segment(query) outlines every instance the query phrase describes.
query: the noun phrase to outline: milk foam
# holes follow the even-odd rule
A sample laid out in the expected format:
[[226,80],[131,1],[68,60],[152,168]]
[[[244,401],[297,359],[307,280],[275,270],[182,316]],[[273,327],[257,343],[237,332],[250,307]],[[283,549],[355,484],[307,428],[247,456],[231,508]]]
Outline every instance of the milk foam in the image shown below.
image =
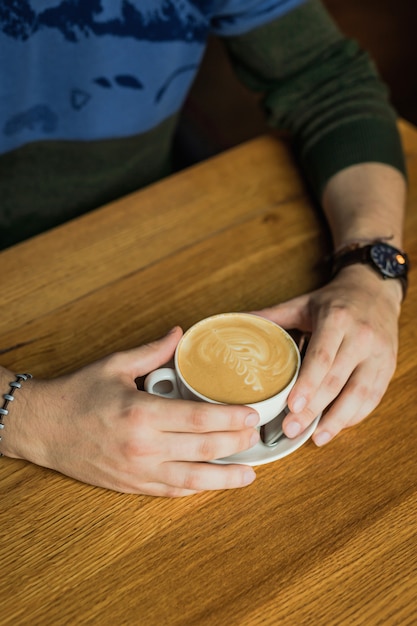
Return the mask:
[[195,390],[211,399],[221,402],[245,404],[259,401],[275,395],[291,381],[297,368],[298,358],[296,350],[288,336],[276,325],[256,316],[245,314],[226,314],[204,320],[188,331],[181,343],[178,356],[179,368],[184,378]]

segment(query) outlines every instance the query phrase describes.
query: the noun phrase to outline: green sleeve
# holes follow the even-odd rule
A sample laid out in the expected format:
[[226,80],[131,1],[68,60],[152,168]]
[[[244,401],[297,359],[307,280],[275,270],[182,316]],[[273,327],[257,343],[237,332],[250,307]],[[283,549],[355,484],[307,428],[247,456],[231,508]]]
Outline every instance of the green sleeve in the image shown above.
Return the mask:
[[397,125],[397,116],[389,102],[388,92],[368,54],[362,50],[357,43],[342,34],[318,0],[311,0],[280,19],[240,36],[224,39],[237,75],[250,89],[264,93],[263,103],[270,125],[291,133],[297,155],[319,199],[328,179],[343,168],[362,162],[378,162],[391,165],[406,175],[405,161]]

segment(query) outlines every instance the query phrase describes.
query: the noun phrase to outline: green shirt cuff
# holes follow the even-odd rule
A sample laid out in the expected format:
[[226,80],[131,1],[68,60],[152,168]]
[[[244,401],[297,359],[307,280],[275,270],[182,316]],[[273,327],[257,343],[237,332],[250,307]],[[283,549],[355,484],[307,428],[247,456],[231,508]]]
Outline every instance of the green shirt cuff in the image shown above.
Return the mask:
[[325,186],[329,179],[339,171],[352,165],[367,162],[375,162],[387,164],[397,169],[407,178],[405,159],[399,132],[395,124],[382,120],[370,118],[347,122],[329,131],[311,146],[297,151],[315,193],[320,201]]

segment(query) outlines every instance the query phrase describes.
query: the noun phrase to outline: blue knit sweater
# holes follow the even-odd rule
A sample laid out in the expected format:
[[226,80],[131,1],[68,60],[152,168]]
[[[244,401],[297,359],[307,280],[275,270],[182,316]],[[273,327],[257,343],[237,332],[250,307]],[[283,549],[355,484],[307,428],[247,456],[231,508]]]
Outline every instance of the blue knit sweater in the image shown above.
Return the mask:
[[2,78],[0,82],[0,154],[17,148],[29,142],[54,139],[75,140],[92,140],[127,137],[148,131],[176,112],[181,106],[197,71],[210,33],[226,36],[241,34],[280,16],[301,4],[303,0],[22,0],[0,0],[0,50]]
[[221,36],[238,76],[248,87],[262,93],[264,111],[271,125],[289,132],[299,160],[319,200],[328,178],[349,165],[369,161],[387,163],[404,172],[404,157],[396,124],[396,115],[387,98],[387,92],[367,54],[338,30],[319,0],[0,0],[0,250],[131,192],[169,174],[174,136],[180,111],[202,59],[209,34]]

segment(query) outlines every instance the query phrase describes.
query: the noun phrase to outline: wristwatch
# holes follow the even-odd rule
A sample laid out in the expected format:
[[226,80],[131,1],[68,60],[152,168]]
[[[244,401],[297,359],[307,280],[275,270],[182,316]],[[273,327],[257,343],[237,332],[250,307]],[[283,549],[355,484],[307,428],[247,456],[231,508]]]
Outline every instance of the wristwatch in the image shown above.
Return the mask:
[[341,249],[333,255],[332,278],[344,267],[350,265],[359,263],[369,265],[384,279],[398,279],[401,283],[403,290],[403,298],[405,297],[408,283],[407,279],[409,264],[407,255],[402,251],[390,245],[383,241],[376,241],[366,245],[362,245],[358,243],[351,244]]

